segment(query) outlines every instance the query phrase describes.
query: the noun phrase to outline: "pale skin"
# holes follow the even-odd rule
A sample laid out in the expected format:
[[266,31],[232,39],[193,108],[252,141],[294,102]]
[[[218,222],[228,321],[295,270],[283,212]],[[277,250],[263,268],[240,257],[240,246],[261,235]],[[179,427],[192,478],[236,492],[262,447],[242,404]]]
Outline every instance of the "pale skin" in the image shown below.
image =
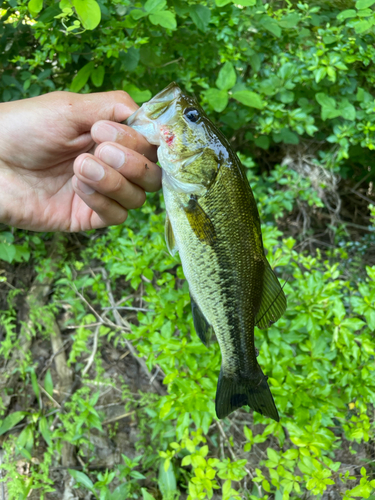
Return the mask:
[[72,232],[99,228],[122,223],[127,219],[128,210],[142,206],[145,200],[145,191],[153,192],[161,187],[161,172],[157,164],[156,148],[148,143],[140,134],[120,123],[139,108],[127,93],[120,91],[111,92],[81,95],[68,92],[56,92],[33,98],[0,104],[0,222],[16,227],[36,231],[68,231]]

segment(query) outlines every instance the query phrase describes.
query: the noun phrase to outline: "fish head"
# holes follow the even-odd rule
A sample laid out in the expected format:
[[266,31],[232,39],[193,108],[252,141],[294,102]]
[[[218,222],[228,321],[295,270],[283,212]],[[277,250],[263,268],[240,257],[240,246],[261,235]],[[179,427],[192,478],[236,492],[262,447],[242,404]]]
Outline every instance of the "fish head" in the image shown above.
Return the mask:
[[127,120],[127,124],[141,133],[150,143],[158,145],[158,158],[163,171],[163,183],[168,181],[170,188],[192,194],[202,194],[208,187],[216,175],[221,159],[228,154],[227,150],[220,134],[209,119],[195,98],[184,94],[175,82],[171,84],[146,103]]

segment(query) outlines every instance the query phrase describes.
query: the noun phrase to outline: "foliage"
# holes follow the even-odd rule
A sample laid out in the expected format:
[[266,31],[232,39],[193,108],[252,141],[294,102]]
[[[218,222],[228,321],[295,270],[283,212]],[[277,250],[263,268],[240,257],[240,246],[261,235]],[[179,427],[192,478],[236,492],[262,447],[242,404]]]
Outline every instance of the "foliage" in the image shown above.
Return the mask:
[[[66,443],[74,446],[86,465],[95,457],[94,437],[111,434],[99,403],[104,390],[116,387],[114,375],[103,378],[101,347],[106,345],[125,353],[130,340],[150,371],[160,370],[164,377],[165,395],[132,395],[124,383],[120,390],[122,403],[135,414],[139,433],[135,458],[123,454],[121,463],[102,471],[69,469],[78,490],[100,500],[174,498],[187,494],[189,500],[212,498],[219,493],[223,499],[280,499],[318,497],[338,487],[344,499],[369,497],[374,494],[373,464],[357,451],[373,441],[375,299],[375,268],[362,260],[374,231],[374,206],[368,208],[370,237],[360,245],[336,230],[336,248],[302,253],[295,238],[279,229],[287,217],[296,210],[326,211],[325,181],[293,169],[283,158],[314,144],[312,165],[357,182],[365,176],[374,181],[374,171],[368,168],[375,145],[374,74],[375,1],[313,2],[210,1],[148,0],[144,2],[79,0],[52,2],[10,0],[1,4],[0,96],[5,101],[30,97],[55,90],[90,91],[125,90],[140,104],[174,79],[189,92],[197,93],[206,111],[238,148],[259,205],[268,260],[286,282],[288,308],[283,318],[266,331],[255,331],[260,363],[264,369],[282,417],[280,424],[243,409],[221,423],[216,420],[213,404],[220,365],[218,344],[205,348],[194,332],[188,287],[179,262],[168,254],[164,241],[164,205],[158,194],[149,196],[147,205],[130,215],[126,224],[85,235],[85,245],[74,252],[60,251],[58,267],[52,270],[48,249],[50,234],[37,235],[7,228],[0,231],[0,260],[15,266],[34,265],[40,280],[53,276],[53,306],[45,309],[51,315],[64,311],[63,328],[72,327],[68,362],[81,384],[60,410],[54,406],[54,382],[50,371],[42,372],[30,355],[20,359],[15,370],[21,381],[24,405],[4,416],[0,427],[6,454],[4,461],[9,498],[25,499],[33,489],[43,498],[54,489],[49,470]],[[17,300],[21,290],[12,290],[0,318],[4,335],[0,353],[6,363],[20,348]],[[125,308],[126,329],[116,324],[104,271],[108,275],[115,299]],[[49,327],[36,321],[42,310],[30,308],[34,323],[27,338],[48,337]],[[89,375],[82,373],[96,337],[99,346]],[[350,251],[360,254],[357,268],[348,266]],[[30,465],[25,475],[16,466],[20,457]],[[104,320],[96,332],[98,319],[82,296]],[[34,459],[41,442],[44,459]],[[264,169],[263,157],[270,158],[271,165]],[[351,456],[356,466],[345,467]]]

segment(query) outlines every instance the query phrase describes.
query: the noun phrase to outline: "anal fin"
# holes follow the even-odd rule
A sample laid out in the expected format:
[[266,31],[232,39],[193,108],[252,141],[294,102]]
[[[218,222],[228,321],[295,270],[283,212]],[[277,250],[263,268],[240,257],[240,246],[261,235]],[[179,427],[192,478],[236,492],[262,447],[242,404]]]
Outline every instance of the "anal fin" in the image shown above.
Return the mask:
[[195,301],[190,294],[192,311],[194,326],[197,334],[200,339],[205,346],[208,347],[212,339],[214,332],[212,326],[208,322]]
[[279,319],[285,311],[287,304],[286,297],[282,288],[275,274],[267,261],[266,260],[263,284],[261,305],[256,317],[256,326],[261,329],[269,327]]

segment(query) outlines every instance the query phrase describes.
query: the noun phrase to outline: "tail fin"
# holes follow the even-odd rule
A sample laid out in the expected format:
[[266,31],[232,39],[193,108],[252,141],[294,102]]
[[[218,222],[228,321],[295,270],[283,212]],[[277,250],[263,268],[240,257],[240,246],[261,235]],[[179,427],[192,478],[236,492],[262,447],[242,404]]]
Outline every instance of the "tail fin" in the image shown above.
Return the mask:
[[258,366],[260,372],[259,377],[251,378],[234,378],[226,377],[221,368],[219,376],[215,404],[217,417],[221,419],[225,417],[235,410],[245,405],[247,405],[254,410],[263,415],[271,418],[278,422],[279,418],[278,412],[268,385],[266,377]]

